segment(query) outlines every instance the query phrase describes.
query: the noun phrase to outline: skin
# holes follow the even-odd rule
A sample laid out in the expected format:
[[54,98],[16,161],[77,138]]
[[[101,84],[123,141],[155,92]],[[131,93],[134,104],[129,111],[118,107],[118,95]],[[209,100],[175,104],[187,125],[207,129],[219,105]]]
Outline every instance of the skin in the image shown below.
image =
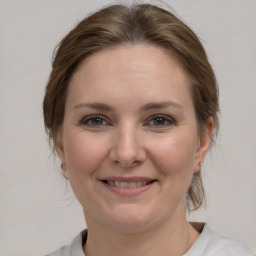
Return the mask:
[[[117,46],[99,51],[83,61],[75,72],[70,83],[66,103],[64,121],[56,142],[56,149],[63,163],[63,170],[68,172],[70,182],[76,196],[83,207],[88,229],[88,238],[84,250],[87,256],[116,255],[166,255],[171,256],[183,254],[190,248],[199,234],[186,219],[185,213],[186,195],[194,172],[199,171],[199,163],[204,161],[210,142],[214,123],[210,118],[203,135],[199,137],[191,94],[189,81],[181,65],[169,54],[162,49],[145,44],[132,46]],[[109,177],[133,178],[140,177],[146,177],[154,181],[147,190],[135,195],[121,195],[112,191],[101,181]],[[164,102],[163,106],[150,104]],[[109,109],[103,108],[101,104],[105,104]]]

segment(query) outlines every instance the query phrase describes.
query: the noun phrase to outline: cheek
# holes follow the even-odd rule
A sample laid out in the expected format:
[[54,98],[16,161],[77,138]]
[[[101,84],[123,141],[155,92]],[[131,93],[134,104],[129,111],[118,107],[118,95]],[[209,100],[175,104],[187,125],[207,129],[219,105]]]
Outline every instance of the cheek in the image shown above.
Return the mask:
[[70,135],[65,137],[66,139],[64,142],[64,147],[67,170],[70,184],[77,198],[83,206],[92,200],[91,195],[94,190],[94,186],[96,181],[96,177],[97,171],[99,167],[102,163],[106,154],[106,148],[102,145],[108,145],[101,140],[79,131],[79,132]]
[[92,175],[93,173],[102,162],[106,153],[106,148],[104,148],[104,145],[108,145],[99,139],[95,139],[94,136],[91,136],[82,132],[78,132],[78,133],[71,135],[64,141],[64,145],[65,157],[69,175],[75,174],[79,177],[85,175]]
[[158,167],[162,173],[165,179],[172,179],[173,181],[177,180],[181,180],[189,182],[192,176],[194,168],[195,160],[196,147],[195,146],[196,143],[192,136],[190,137],[185,134],[177,134],[177,135],[165,139],[154,148],[154,162],[157,163]]

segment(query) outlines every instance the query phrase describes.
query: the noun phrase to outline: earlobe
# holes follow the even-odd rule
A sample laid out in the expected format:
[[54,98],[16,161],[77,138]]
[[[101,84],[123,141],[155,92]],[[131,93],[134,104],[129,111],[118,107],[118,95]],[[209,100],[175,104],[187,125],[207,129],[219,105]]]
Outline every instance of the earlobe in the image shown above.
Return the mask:
[[203,162],[199,162],[197,168],[195,168],[194,173],[196,173],[200,172],[203,164]]
[[67,171],[66,164],[67,163],[63,162],[61,164],[61,168],[63,172]]
[[212,117],[211,116],[208,120],[207,124],[205,127],[204,133],[200,136],[199,143],[196,156],[196,163],[195,172],[196,172],[200,171],[202,163],[203,163],[206,156],[211,143],[214,126],[214,122]]
[[66,165],[64,153],[63,145],[59,143],[57,143],[59,144],[55,143],[55,149],[59,158],[60,158],[61,162],[61,168],[64,173],[67,170]]

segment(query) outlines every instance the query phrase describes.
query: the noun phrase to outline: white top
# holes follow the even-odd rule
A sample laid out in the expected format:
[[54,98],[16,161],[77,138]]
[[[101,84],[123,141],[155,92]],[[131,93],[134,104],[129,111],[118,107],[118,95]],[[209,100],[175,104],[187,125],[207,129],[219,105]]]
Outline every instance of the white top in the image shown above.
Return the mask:
[[[200,235],[188,252],[182,256],[253,256],[252,252],[251,252],[245,247],[239,243],[231,239],[223,237],[211,230],[209,226],[205,224],[202,231]],[[58,250],[50,254],[45,256],[85,256],[83,251],[82,236],[85,235],[84,239],[86,240],[86,233],[81,232],[73,241],[70,245],[63,246]]]

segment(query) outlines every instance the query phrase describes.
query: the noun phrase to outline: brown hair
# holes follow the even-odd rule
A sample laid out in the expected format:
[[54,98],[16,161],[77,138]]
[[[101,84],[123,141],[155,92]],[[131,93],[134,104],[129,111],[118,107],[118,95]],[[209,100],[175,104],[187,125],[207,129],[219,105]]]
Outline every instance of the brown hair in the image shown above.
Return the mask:
[[[66,97],[69,83],[74,72],[78,66],[85,58],[99,50],[112,46],[124,44],[151,44],[165,49],[178,59],[190,79],[191,85],[191,90],[197,121],[199,134],[203,133],[209,117],[213,118],[215,126],[215,136],[218,129],[218,113],[219,109],[218,98],[218,89],[214,73],[211,66],[208,61],[204,48],[193,31],[174,15],[168,11],[159,7],[148,4],[135,4],[130,7],[123,5],[113,5],[105,8],[91,15],[80,22],[60,43],[54,58],[52,65],[52,71],[50,75],[43,104],[45,127],[53,147],[55,142],[56,136],[63,122]],[[187,194],[187,203],[188,209],[196,209],[200,207],[204,201],[205,197],[201,174],[200,172],[194,174],[190,187]],[[211,141],[214,142],[214,135]]]

